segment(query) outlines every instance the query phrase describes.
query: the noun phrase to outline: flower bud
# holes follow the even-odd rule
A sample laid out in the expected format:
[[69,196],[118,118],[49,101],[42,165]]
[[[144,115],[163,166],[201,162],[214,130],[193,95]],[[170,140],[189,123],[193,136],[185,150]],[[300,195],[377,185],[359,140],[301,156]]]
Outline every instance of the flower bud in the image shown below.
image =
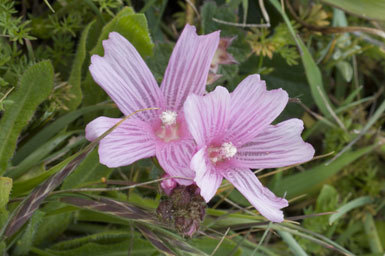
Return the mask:
[[157,212],[160,220],[164,223],[168,225],[172,225],[178,232],[185,236],[191,237],[199,230],[200,224],[203,220],[205,215],[205,210],[206,204],[203,198],[199,195],[200,190],[196,185],[184,186],[178,185],[172,190],[171,194],[168,199],[161,201],[158,207]]

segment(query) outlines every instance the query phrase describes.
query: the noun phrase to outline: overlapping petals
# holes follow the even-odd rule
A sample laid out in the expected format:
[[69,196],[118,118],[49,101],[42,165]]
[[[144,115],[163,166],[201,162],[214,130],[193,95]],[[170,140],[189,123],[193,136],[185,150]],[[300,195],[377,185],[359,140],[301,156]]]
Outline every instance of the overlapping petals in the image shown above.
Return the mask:
[[204,147],[198,151],[194,156],[191,161],[191,168],[196,171],[194,180],[197,185],[200,189],[200,193],[203,198],[208,202],[214,196],[222,181],[222,175],[216,171],[214,167],[209,163],[205,153],[206,148]]
[[191,167],[196,173],[195,181],[201,190],[201,194],[207,202],[214,196],[223,177],[232,183],[250,202],[261,214],[270,220],[276,222],[283,222],[283,213],[281,209],[289,205],[285,199],[276,197],[273,193],[263,186],[249,168],[271,168],[300,163],[310,160],[314,154],[313,147],[303,141],[300,135],[303,129],[303,124],[301,120],[293,119],[283,122],[277,125],[270,124],[281,113],[288,101],[288,94],[281,89],[269,91],[266,90],[265,82],[260,80],[258,75],[246,77],[230,96],[226,88],[217,87],[215,91],[205,96],[189,96],[185,103],[184,108],[188,127],[198,146],[199,150],[194,156],[191,162]]
[[186,179],[175,179],[179,184],[184,185],[192,185],[194,177],[194,172],[192,172],[189,165],[190,161],[196,150],[196,145],[193,139],[190,137],[179,142],[169,143],[159,143],[156,148],[156,155],[160,165],[165,169],[170,176],[175,177],[179,177],[190,178],[190,180]]
[[[194,26],[186,25],[172,53],[161,87],[158,87],[157,83],[151,72],[133,45],[122,36],[115,32],[109,33],[109,39],[102,42],[105,53],[103,57],[94,55],[91,59],[90,71],[94,79],[106,92],[117,105],[123,114],[127,115],[141,109],[150,108],[159,108],[159,110],[144,111],[138,113],[122,124],[100,142],[99,153],[101,163],[111,167],[128,165],[139,159],[150,157],[156,155],[161,165],[170,176],[180,176],[190,178],[194,178],[194,173],[189,167],[191,158],[196,149],[196,145],[189,132],[186,128],[182,106],[187,96],[191,93],[202,95],[205,91],[206,82],[211,62],[219,42],[219,31],[206,35],[198,36]],[[104,117],[100,117],[91,122],[86,128],[86,136],[87,140],[93,140],[110,128],[120,120]],[[172,127],[168,127],[170,124],[160,119],[161,113],[167,113],[171,110],[177,117],[177,123]],[[192,181],[179,179],[180,184],[191,184]]]
[[230,95],[225,87],[217,86],[215,91],[202,98],[196,95],[189,96],[184,105],[185,114],[188,127],[198,146],[199,147],[213,143],[221,143],[221,141],[216,141],[225,135],[227,129],[230,111]]

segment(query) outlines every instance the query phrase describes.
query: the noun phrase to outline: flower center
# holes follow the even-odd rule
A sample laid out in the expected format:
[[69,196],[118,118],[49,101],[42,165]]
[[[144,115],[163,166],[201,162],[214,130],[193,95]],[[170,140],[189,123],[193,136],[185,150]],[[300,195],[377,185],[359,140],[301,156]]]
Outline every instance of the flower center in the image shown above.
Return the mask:
[[168,110],[161,113],[160,118],[162,122],[163,125],[172,125],[176,123],[177,117],[177,113],[174,111],[170,111]]
[[221,162],[227,159],[234,157],[237,152],[237,148],[230,142],[226,142],[222,144],[221,147],[209,147],[208,150],[209,159],[215,164],[219,162]]
[[169,142],[171,141],[178,140],[180,137],[180,133],[179,129],[180,124],[177,123],[177,113],[174,111],[167,110],[163,112],[162,112],[159,117],[161,121],[161,125],[160,126],[155,132],[155,133],[159,138],[165,142]]

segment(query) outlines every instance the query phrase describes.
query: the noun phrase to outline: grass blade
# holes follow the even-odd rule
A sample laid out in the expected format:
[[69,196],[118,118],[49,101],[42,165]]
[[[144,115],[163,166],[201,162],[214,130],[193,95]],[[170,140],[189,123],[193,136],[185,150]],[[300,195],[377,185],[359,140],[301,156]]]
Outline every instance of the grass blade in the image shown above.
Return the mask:
[[[306,76],[309,83],[312,95],[315,102],[317,106],[323,114],[325,116],[330,116],[329,112],[326,106],[325,102],[320,93],[320,91],[325,95],[327,95],[325,91],[323,86],[322,75],[320,70],[309,51],[301,39],[296,33],[288,17],[279,3],[278,0],[270,0],[270,2],[276,9],[281,15],[288,28],[290,33],[296,42],[300,50],[302,60],[305,71]],[[332,106],[331,102],[327,99],[326,99],[329,106]],[[321,89],[317,89],[318,86]]]
[[344,205],[338,209],[337,208],[337,213],[334,214],[330,216],[329,221],[329,223],[330,225],[334,223],[334,222],[353,209],[360,207],[367,204],[371,203],[374,200],[370,197],[368,196],[364,196],[355,199]]

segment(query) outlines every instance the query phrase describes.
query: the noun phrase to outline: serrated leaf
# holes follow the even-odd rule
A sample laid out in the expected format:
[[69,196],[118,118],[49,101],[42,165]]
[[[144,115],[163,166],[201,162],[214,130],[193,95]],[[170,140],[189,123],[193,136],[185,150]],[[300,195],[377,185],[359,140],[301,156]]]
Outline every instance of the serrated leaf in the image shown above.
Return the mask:
[[0,121],[0,175],[4,173],[7,167],[9,161],[13,154],[17,144],[17,140],[22,130],[28,123],[32,117],[40,103],[47,99],[51,92],[53,87],[54,72],[53,67],[50,61],[42,61],[28,68],[21,78],[19,86],[8,98],[16,103],[9,106],[5,106],[5,111]]
[[13,252],[14,255],[28,255],[29,252],[32,245],[33,245],[34,239],[39,227],[43,220],[45,213],[39,210],[34,213],[23,234],[20,239],[16,242],[14,251]]
[[114,241],[124,239],[128,239],[133,238],[133,234],[131,232],[123,231],[105,231],[107,232],[102,232],[90,235],[88,235],[81,237],[59,242],[51,247],[51,249],[56,250],[64,250],[73,249],[79,247],[83,245],[91,242],[96,243],[94,242],[101,243],[107,243],[107,242],[111,243]]
[[56,209],[64,206],[64,204],[57,202],[49,202],[42,207],[41,211],[44,211],[46,214],[42,223],[38,226],[37,232],[35,236],[33,246],[43,246],[50,243],[58,238],[65,231],[72,220],[72,212],[67,212],[59,213],[54,215],[50,215],[51,212],[56,210]]

